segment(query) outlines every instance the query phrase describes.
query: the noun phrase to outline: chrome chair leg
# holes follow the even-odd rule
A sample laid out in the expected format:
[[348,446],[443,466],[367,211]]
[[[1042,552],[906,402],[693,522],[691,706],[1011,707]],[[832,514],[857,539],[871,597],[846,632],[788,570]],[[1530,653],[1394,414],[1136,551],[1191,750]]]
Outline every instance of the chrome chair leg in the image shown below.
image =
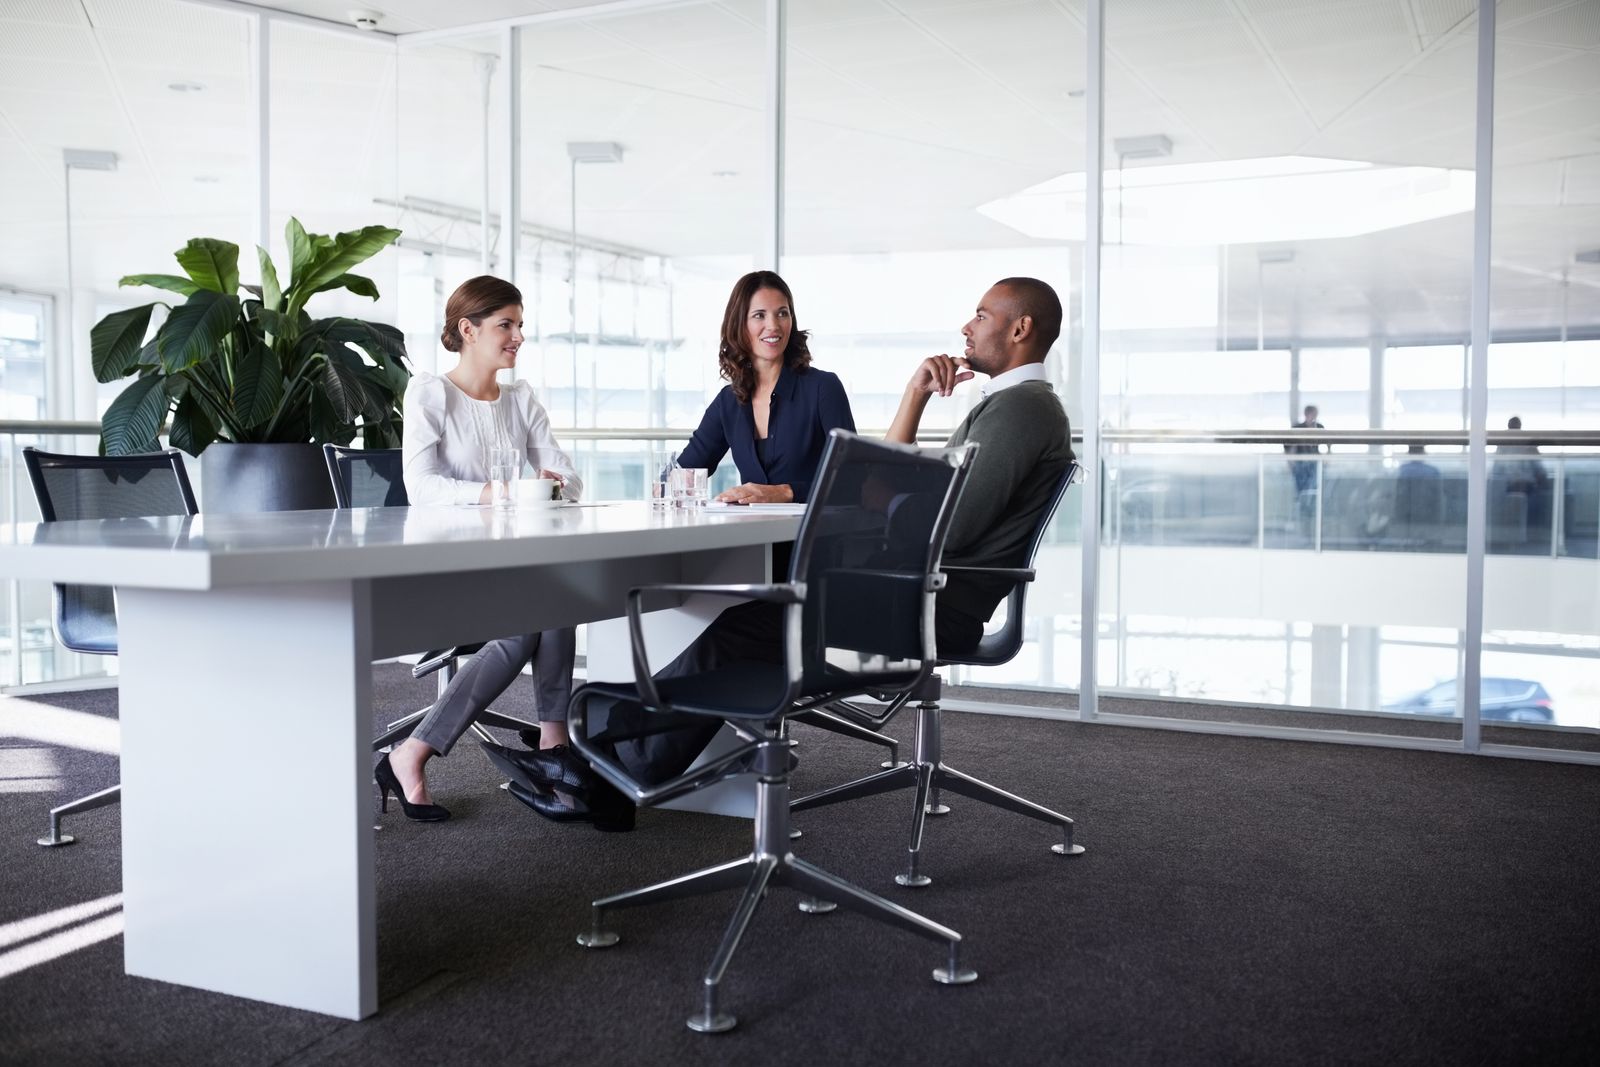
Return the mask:
[[917,769],[909,764],[899,764],[894,767],[880,771],[858,780],[813,793],[791,802],[789,811],[796,812],[893,791],[915,784]]
[[933,971],[934,979],[947,984],[963,984],[976,980],[977,972],[960,967],[958,953],[961,935],[954,930],[932,921],[891,901],[862,889],[804,861],[790,857],[788,864],[788,880],[798,888],[869,917],[948,945],[950,979],[941,976],[943,968]]
[[730,1013],[719,1010],[718,993],[727,968],[767,890],[780,861],[770,853],[751,857],[752,870],[745,890],[703,979],[704,999],[702,1010],[687,1020],[688,1029],[703,1033],[721,1033],[732,1029],[738,1020]]
[[609,909],[634,907],[703,895],[735,887],[747,881],[749,870],[757,863],[757,857],[750,855],[735,860],[705,868],[643,887],[595,900],[593,906],[597,912]]
[[823,708],[818,708],[793,716],[791,720],[889,749],[889,758],[882,764],[887,769],[899,764],[899,743],[897,739],[860,725]]
[[1073,820],[1069,817],[1000,789],[940,763],[934,775],[949,790],[999,808],[1062,827],[1064,834],[1064,844],[1051,847],[1057,854],[1078,855],[1086,851],[1082,846],[1071,843]]
[[913,806],[913,813],[907,871],[894,877],[897,884],[906,887],[924,887],[931,883],[931,878],[920,872],[919,865],[928,806],[927,801],[935,767],[928,764],[920,764],[915,767],[917,780]]
[[73,844],[77,839],[71,835],[61,833],[61,821],[65,816],[77,814],[109,805],[120,801],[120,783],[52,809],[49,814],[50,828],[48,835],[37,839],[38,845],[46,847],[59,847]]

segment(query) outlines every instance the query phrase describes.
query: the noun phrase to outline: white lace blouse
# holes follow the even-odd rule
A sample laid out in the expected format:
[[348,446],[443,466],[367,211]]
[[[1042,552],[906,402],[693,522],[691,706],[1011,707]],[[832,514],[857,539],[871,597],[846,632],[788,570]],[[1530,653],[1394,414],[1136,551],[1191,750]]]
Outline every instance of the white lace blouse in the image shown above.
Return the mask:
[[488,478],[487,449],[499,447],[521,448],[529,466],[553,471],[565,478],[564,496],[569,500],[578,500],[583,486],[570,456],[559,446],[550,429],[548,415],[526,380],[502,386],[498,400],[482,401],[471,398],[446,377],[422,372],[413,376],[404,397],[403,465],[406,490],[411,505],[477,504]]

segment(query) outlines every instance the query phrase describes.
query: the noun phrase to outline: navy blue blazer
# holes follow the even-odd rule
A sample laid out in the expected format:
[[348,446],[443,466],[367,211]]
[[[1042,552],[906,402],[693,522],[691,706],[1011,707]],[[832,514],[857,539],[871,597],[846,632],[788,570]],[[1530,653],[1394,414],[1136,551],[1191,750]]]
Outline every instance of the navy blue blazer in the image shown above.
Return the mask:
[[759,462],[755,447],[755,430],[751,405],[738,403],[731,386],[724,387],[705,411],[704,417],[678,461],[682,467],[714,469],[731,449],[742,483],[789,484],[797,502],[807,502],[829,431],[838,427],[854,432],[855,426],[846,392],[837,375],[815,368],[797,372],[785,365],[773,390],[769,413],[766,466]]

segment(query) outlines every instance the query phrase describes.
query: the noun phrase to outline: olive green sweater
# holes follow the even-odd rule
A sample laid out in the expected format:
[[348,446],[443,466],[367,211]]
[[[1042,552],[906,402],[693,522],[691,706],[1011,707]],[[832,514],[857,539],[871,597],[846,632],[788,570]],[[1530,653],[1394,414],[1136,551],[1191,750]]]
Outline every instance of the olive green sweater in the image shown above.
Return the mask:
[[[1033,380],[1006,388],[980,401],[946,441],[948,447],[974,441],[980,445],[950,527],[942,559],[945,564],[956,566],[1024,567],[1030,536],[1057,480],[1073,460],[1068,419],[1051,385]],[[938,602],[981,621],[988,618],[1013,585],[1011,581],[952,575]]]

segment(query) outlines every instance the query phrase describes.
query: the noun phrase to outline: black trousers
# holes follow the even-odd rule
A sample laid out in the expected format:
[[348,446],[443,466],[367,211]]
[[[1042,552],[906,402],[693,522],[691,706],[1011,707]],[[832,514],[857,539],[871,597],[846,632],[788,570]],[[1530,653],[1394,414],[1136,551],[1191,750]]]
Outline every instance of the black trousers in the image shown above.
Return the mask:
[[[783,606],[753,600],[727,609],[676,659],[654,674],[657,679],[685,677],[744,661],[782,663]],[[615,753],[632,775],[648,785],[674,778],[688,768],[722,728],[721,721],[709,718],[702,722],[615,742]],[[935,625],[936,645],[941,655],[958,655],[974,650],[982,636],[983,622],[946,605],[937,608]],[[615,705],[611,710],[606,732],[618,735],[648,730],[652,714],[635,702]]]

